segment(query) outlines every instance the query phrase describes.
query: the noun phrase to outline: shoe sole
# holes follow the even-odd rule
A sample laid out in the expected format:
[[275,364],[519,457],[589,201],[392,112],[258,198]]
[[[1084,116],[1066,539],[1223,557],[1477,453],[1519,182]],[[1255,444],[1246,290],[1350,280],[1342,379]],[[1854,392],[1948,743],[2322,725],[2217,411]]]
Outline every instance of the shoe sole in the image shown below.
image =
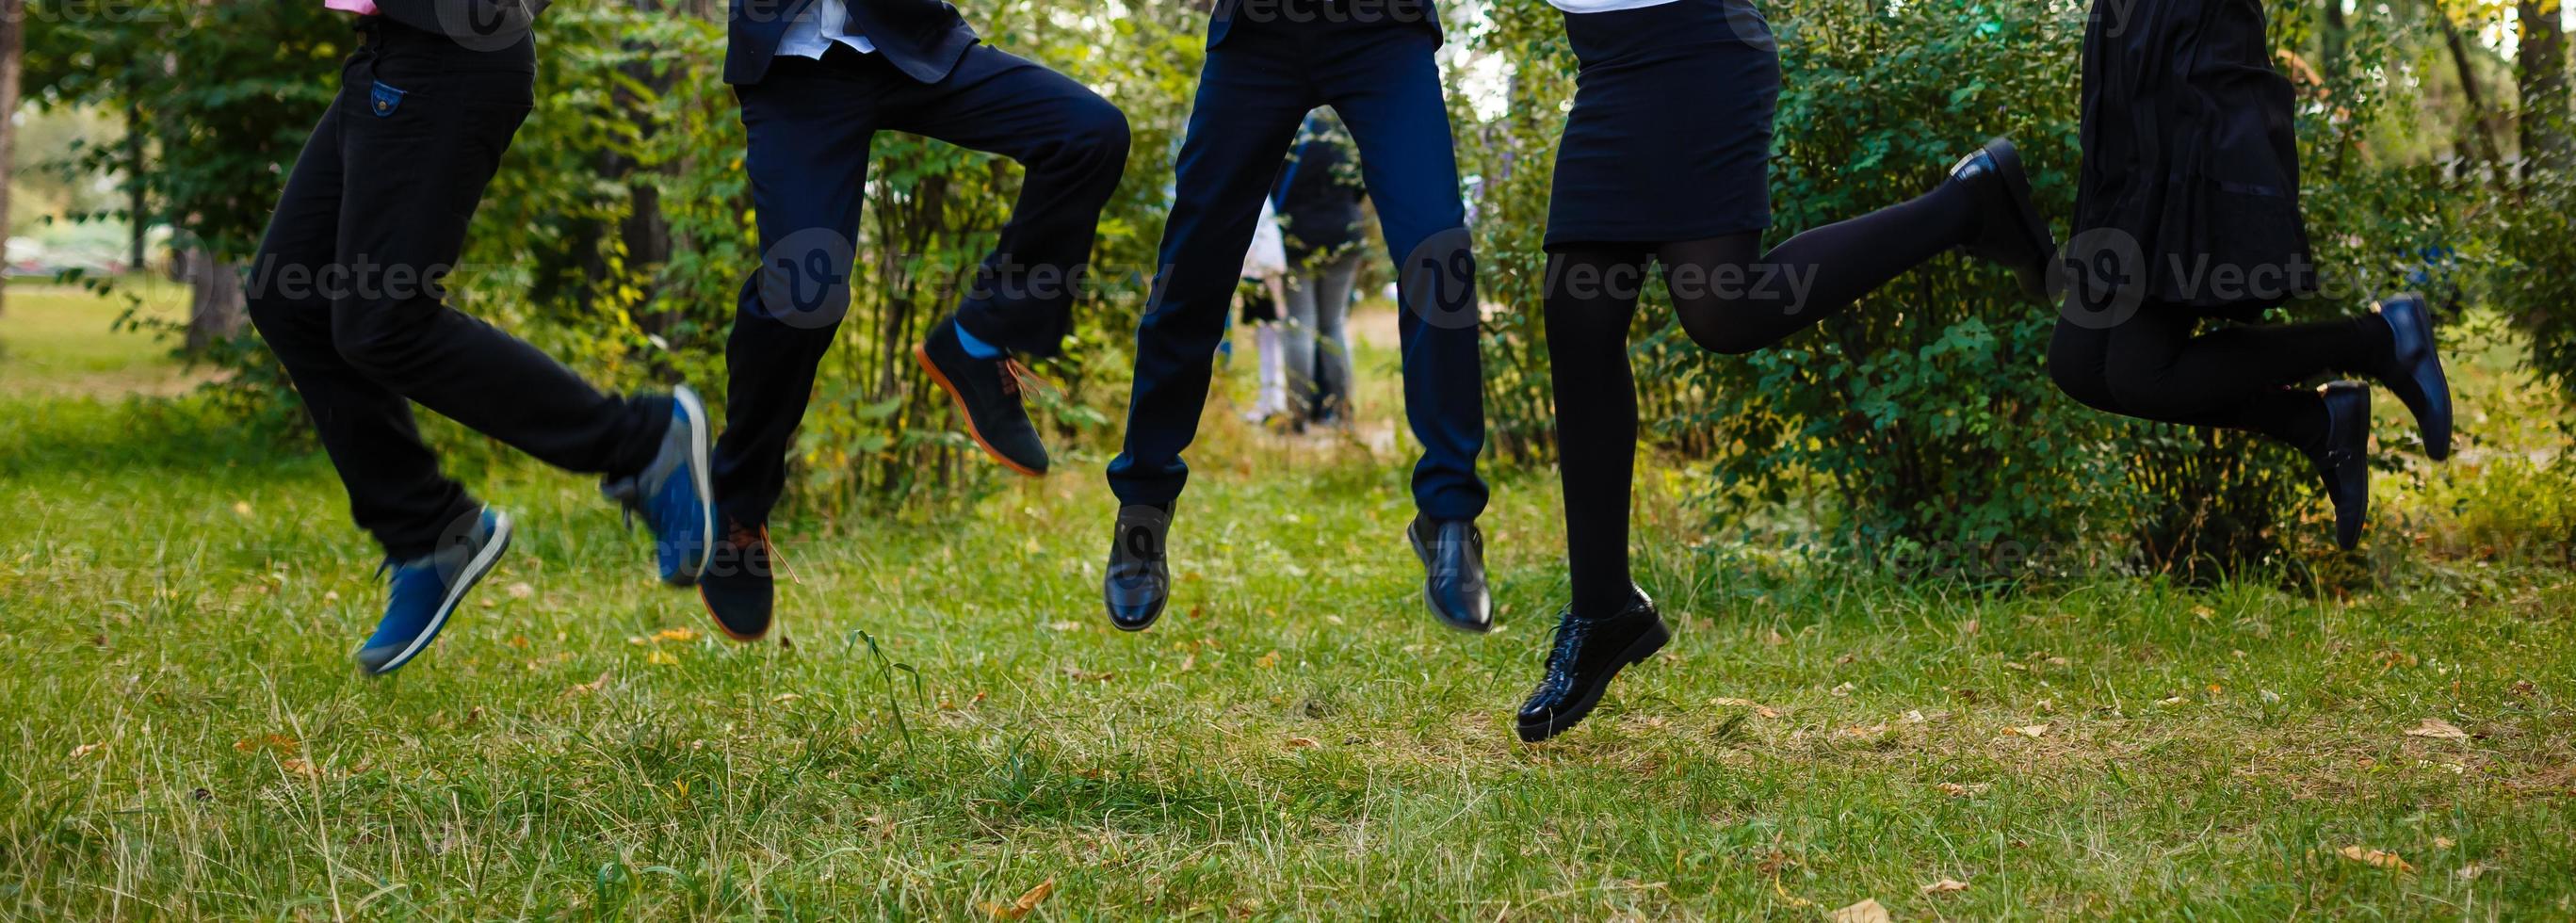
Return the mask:
[[493,537],[468,563],[458,582],[443,601],[427,628],[404,650],[384,665],[370,670],[371,675],[382,676],[395,672],[417,657],[435,640],[465,595],[487,575],[510,544],[514,529],[514,522],[507,512],[496,513],[496,521]]
[[2031,292],[2028,280],[2024,282],[2025,293],[2043,302],[2047,301],[2050,266],[2056,255],[2056,243],[2045,221],[2037,212],[2032,188],[2015,146],[2007,139],[1995,139],[1984,149],[1994,159],[2015,207],[2026,242],[2038,255],[2038,292]]
[[1518,724],[1518,734],[1525,743],[1539,743],[1557,736],[1579,724],[1597,705],[1620,673],[1652,656],[1669,643],[1671,632],[1659,619],[1650,631],[1631,644],[1602,680],[1564,712],[1551,715],[1548,719],[1534,724],[1525,721]]
[[709,418],[703,400],[691,389],[684,386],[676,388],[673,396],[692,426],[690,475],[701,500],[702,529],[699,533],[701,549],[695,564],[666,579],[665,583],[674,587],[690,587],[700,579],[711,562],[714,545],[715,513],[711,477],[711,442]]
[[974,442],[994,460],[1010,470],[1029,478],[1044,478],[1046,472],[1029,468],[1009,458],[992,446],[980,432],[961,392],[940,370],[928,356],[925,344],[916,344],[913,352],[917,362],[934,383],[949,395]]
[[762,641],[774,627],[774,617],[771,628],[766,628],[758,634],[748,635],[736,633],[716,613],[712,602],[707,599],[702,586],[700,592],[702,606],[705,610],[711,623],[717,628],[720,634],[735,642],[744,643],[756,643]]
[[[1426,572],[1426,582],[1422,595],[1425,605],[1440,623],[1455,630],[1472,634],[1490,634],[1493,626],[1490,619],[1480,624],[1454,621],[1442,613],[1427,582],[1430,575]],[[1406,532],[1407,540],[1428,573],[1432,565],[1432,554],[1412,528],[1408,528]]]

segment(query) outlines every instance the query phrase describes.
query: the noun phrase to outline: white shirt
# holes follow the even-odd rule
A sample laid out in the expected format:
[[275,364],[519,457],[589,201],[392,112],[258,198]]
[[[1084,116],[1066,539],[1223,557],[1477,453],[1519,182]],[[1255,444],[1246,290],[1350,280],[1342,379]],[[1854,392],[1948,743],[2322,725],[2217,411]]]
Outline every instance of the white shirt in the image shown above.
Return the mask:
[[1552,5],[1567,13],[1596,13],[1640,8],[1666,4],[1678,0],[1548,0]]
[[874,53],[874,43],[863,35],[852,34],[846,0],[814,0],[788,27],[780,42],[777,54],[821,60],[836,41],[862,53]]

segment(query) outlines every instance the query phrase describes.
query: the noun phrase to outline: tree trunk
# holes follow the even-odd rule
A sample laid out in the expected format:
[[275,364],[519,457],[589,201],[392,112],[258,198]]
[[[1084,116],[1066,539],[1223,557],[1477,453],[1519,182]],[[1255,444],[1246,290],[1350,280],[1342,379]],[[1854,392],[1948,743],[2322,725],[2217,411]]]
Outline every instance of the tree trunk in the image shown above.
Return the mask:
[[2324,0],[2324,27],[2321,38],[2322,50],[2322,76],[2332,90],[2343,90],[2350,31],[2343,0]]
[[2450,56],[2453,60],[2468,111],[2466,146],[2486,165],[2492,168],[2501,164],[2502,156],[2490,108],[2477,78],[2470,49],[2455,21],[2447,10],[2435,2],[2430,11],[2439,24]]
[[2517,55],[2520,142],[2524,159],[2534,171],[2561,171],[2576,163],[2576,143],[2570,137],[2570,85],[2567,36],[2562,19],[2562,0],[2519,0],[2518,9],[2521,31]]
[[[0,0],[0,241],[5,241],[11,224],[9,188],[14,175],[15,133],[14,115],[21,97],[21,78],[24,53],[24,0]],[[5,284],[0,284],[0,312],[5,312],[6,296]]]
[[184,343],[187,351],[195,353],[238,334],[246,323],[247,315],[239,265],[235,262],[215,259],[201,249],[190,247],[177,254],[183,277],[191,289],[191,302]]

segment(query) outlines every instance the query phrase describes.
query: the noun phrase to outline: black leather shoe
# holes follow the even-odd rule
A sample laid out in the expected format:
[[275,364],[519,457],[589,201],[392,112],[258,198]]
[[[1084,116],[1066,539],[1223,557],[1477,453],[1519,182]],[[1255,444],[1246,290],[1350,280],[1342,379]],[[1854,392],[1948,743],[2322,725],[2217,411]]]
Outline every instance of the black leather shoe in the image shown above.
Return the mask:
[[1492,631],[1490,598],[1486,586],[1482,533],[1473,521],[1435,521],[1419,517],[1407,528],[1408,541],[1426,569],[1425,599],[1434,616],[1448,626],[1477,634]]
[[1632,597],[1620,611],[1601,618],[1580,617],[1569,607],[1562,615],[1544,677],[1518,713],[1518,734],[1522,740],[1536,744],[1571,729],[1593,710],[1618,672],[1652,656],[1670,640],[1670,631],[1645,593],[1632,588]]
[[2339,547],[2348,551],[2356,548],[2367,520],[2370,502],[2369,491],[2368,441],[2371,429],[2371,402],[2367,387],[2359,382],[2344,381],[2328,384],[2319,391],[2328,417],[2328,436],[2324,452],[2314,459],[2336,514],[2336,540]]
[[2447,459],[2451,453],[2453,416],[2450,390],[2431,327],[2428,305],[2423,296],[2409,293],[2380,302],[2376,310],[2392,331],[2394,349],[2388,365],[2377,374],[2381,384],[2399,398],[2416,420],[2429,458],[2439,461]]
[[746,527],[728,518],[726,534],[716,542],[708,565],[697,583],[702,599],[721,632],[737,641],[750,642],[762,639],[772,627],[774,606],[774,551],[765,528]]
[[1963,247],[1971,255],[2005,266],[2013,272],[2027,296],[2044,303],[2052,300],[2048,276],[2058,249],[2050,228],[2034,204],[2030,184],[2015,147],[2009,139],[1997,138],[1961,160],[1951,171],[1951,181],[1970,187],[1978,203],[1978,231]]
[[1137,632],[1151,627],[1165,610],[1170,594],[1170,579],[1165,548],[1172,514],[1152,505],[1128,505],[1119,510],[1112,550],[1104,583],[1104,603],[1114,625],[1122,631]]
[[1050,461],[1046,448],[1026,411],[1021,392],[1025,385],[1039,380],[1013,358],[981,359],[968,354],[957,336],[956,320],[953,315],[935,324],[926,340],[914,349],[918,364],[954,401],[973,440],[998,462],[1023,476],[1042,477],[1047,473]]

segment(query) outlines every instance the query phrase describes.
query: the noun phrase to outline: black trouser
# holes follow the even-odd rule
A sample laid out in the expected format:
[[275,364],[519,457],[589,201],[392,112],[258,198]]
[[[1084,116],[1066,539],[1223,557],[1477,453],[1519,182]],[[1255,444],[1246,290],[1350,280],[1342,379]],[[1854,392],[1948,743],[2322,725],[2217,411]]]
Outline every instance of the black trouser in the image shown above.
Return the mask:
[[730,380],[727,429],[716,449],[715,489],[725,515],[747,526],[763,525],[784,488],[787,449],[808,405],[817,369],[844,317],[872,138],[880,130],[903,131],[1014,159],[1026,169],[1019,201],[956,314],[959,326],[983,342],[1023,354],[1051,356],[1059,351],[1095,238],[1099,216],[1123,175],[1130,137],[1123,113],[1079,83],[1031,62],[979,44],[969,50],[949,77],[933,85],[914,80],[878,56],[835,47],[824,61],[790,57],[777,60],[760,83],[736,87],[748,136],[746,160],[765,262],[743,288],[727,352]]
[[2387,361],[2393,337],[2386,323],[2374,314],[2300,325],[2230,325],[2196,336],[2198,316],[2184,309],[2148,303],[2127,321],[2104,327],[2061,318],[2048,354],[2051,378],[2072,398],[2097,409],[2156,422],[2243,430],[2268,435],[2314,456],[2322,449],[2329,430],[2320,394],[2296,385],[2333,372],[2370,373]]
[[342,87],[296,163],[250,273],[249,315],[291,376],[351,499],[354,518],[398,560],[428,554],[447,530],[481,505],[445,475],[416,430],[412,401],[563,469],[606,475],[626,475],[649,465],[671,417],[667,399],[628,400],[603,394],[534,347],[444,304],[442,277],[454,268],[478,200],[533,101],[533,62],[525,52],[470,52],[448,40],[381,23],[344,67]]
[[1865,216],[1802,233],[1765,255],[1754,233],[1684,243],[1561,246],[1549,261],[1545,321],[1551,360],[1574,612],[1579,615],[1614,612],[1625,603],[1631,585],[1627,540],[1639,415],[1627,341],[1639,296],[1655,263],[1661,261],[1682,327],[1697,344],[1712,351],[1738,355],[1770,346],[1834,314],[1903,272],[1963,243],[1975,229],[1974,205],[1966,189],[1948,183],[1922,198]]

